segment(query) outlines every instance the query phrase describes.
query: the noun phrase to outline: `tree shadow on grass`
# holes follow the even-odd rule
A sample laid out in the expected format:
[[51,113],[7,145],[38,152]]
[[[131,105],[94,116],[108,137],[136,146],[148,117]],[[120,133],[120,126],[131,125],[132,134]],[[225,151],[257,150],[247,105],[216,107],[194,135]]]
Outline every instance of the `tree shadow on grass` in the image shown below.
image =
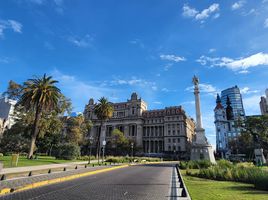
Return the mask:
[[[260,190],[259,190],[253,187],[255,186],[251,185],[253,186],[243,186],[237,185],[239,186],[234,186],[226,187],[226,189],[240,191],[245,191],[245,194],[249,194],[256,195],[260,194],[261,195],[266,194],[268,195],[268,191]],[[268,196],[267,197],[268,200]]]

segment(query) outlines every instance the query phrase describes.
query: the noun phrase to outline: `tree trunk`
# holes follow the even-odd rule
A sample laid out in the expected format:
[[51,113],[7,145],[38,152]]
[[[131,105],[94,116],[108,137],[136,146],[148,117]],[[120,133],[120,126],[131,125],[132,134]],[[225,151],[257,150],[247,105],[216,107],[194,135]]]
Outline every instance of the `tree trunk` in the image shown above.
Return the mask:
[[37,104],[36,109],[35,118],[33,127],[32,131],[32,135],[30,147],[28,157],[28,159],[31,159],[33,155],[36,139],[38,135],[39,131],[38,124],[41,117],[41,107],[40,109],[38,105]]
[[100,150],[100,137],[102,129],[103,121],[101,121],[100,130],[98,134],[96,147],[97,147],[96,151],[96,155],[98,162],[99,165]]

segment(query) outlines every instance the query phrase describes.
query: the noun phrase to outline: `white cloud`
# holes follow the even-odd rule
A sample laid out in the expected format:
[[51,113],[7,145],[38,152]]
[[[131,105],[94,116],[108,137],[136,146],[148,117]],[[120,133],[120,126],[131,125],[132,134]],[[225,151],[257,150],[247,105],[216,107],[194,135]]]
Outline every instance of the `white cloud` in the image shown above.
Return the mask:
[[22,24],[19,22],[14,20],[8,19],[10,20],[0,20],[0,37],[3,37],[4,33],[4,32],[6,29],[10,29],[17,33],[22,33]]
[[215,12],[219,11],[219,4],[213,3],[215,4],[210,5],[207,9],[205,9],[199,13],[195,16],[195,19],[199,20],[203,20],[209,17],[210,15],[211,14]]
[[45,3],[47,1],[45,0],[28,0],[28,2],[33,3],[39,5],[41,5]]
[[145,48],[145,46],[143,42],[139,39],[135,39],[128,42],[131,44],[136,45],[137,45],[142,48]]
[[159,101],[155,101],[152,103],[160,105],[163,103]]
[[161,54],[160,57],[162,60],[166,60],[176,62],[186,61],[186,58],[179,56],[178,56],[171,54]]
[[162,88],[161,91],[165,92],[169,92],[170,91],[166,88]]
[[212,53],[216,51],[216,49],[215,48],[211,48],[210,50],[209,48],[209,53]]
[[87,33],[84,37],[72,36],[68,37],[68,41],[72,43],[74,45],[78,47],[82,47],[83,48],[92,46],[92,44],[93,40],[94,40],[92,36],[88,34]]
[[[202,92],[215,96],[218,92],[219,90],[215,87],[213,85],[204,83],[200,83],[199,86],[200,91],[202,94]],[[185,89],[187,91],[193,92],[194,90],[194,86],[190,86]]]
[[6,57],[0,57],[0,63],[6,64],[10,63],[10,59]]
[[268,17],[264,22],[264,27],[267,28],[268,28]]
[[241,0],[242,1],[238,1],[233,4],[232,3],[231,9],[233,10],[237,10],[241,8],[241,6],[242,8],[245,3],[245,1]]
[[111,86],[124,85],[134,86],[143,87],[150,87],[153,91],[157,90],[157,87],[155,82],[149,81],[143,79],[137,78],[134,76],[129,79],[124,79],[116,78],[112,81],[109,82],[110,87]]
[[205,56],[201,56],[200,58],[195,61],[199,62],[202,65],[208,65],[214,67],[216,66],[221,67],[225,67],[234,71],[238,71],[240,73],[248,73],[248,69],[254,67],[265,65],[268,65],[268,54],[260,52],[261,53],[254,54],[250,56],[243,58],[234,59],[226,57],[214,58],[209,57]]
[[171,63],[169,63],[164,66],[164,71],[168,71],[172,66],[174,64]]
[[241,94],[248,94],[257,93],[261,91],[259,90],[252,90],[248,87],[243,87],[245,88],[240,89]]
[[107,97],[110,100],[115,99],[115,92],[116,94],[117,90],[109,88],[103,87],[97,84],[89,83],[79,80],[77,77],[71,75],[65,74],[57,70],[53,70],[51,74],[52,74],[53,78],[59,81],[59,86],[62,91],[67,97],[72,99],[72,100],[75,111],[83,111],[85,105],[88,101],[91,98],[98,99],[103,96]]
[[260,114],[260,110],[259,106],[260,96],[258,95],[254,95],[249,97],[243,98],[243,103],[245,110],[246,114],[249,115],[255,115]]
[[183,11],[182,15],[185,17],[195,17],[198,12],[195,8],[192,8],[190,7],[186,4],[185,3],[183,7]]
[[212,4],[207,8],[199,12],[197,9],[191,7],[186,4],[185,3],[182,9],[183,10],[182,15],[185,17],[190,18],[194,18],[196,20],[200,20],[202,24],[203,22],[204,24],[205,19],[209,18],[212,14],[214,14],[213,17],[215,19],[220,17],[220,14],[218,12],[220,9],[220,5],[216,3]]

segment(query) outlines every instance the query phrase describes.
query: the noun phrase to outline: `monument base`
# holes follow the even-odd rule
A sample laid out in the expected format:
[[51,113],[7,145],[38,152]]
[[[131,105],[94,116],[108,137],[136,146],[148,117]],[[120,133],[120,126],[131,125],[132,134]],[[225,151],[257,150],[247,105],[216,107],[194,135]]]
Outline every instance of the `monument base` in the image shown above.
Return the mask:
[[257,165],[261,165],[266,164],[266,160],[263,153],[263,149],[254,149],[255,159],[255,161]]
[[208,160],[212,163],[216,163],[212,147],[210,144],[201,144],[193,143],[191,151],[191,160]]

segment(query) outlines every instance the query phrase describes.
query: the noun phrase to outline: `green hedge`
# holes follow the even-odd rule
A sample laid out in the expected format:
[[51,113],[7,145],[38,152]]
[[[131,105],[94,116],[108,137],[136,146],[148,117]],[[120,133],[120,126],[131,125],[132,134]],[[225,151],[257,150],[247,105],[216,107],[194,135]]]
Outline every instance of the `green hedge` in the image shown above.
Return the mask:
[[254,184],[257,189],[268,190],[268,171],[261,168],[262,167],[257,167],[250,163],[246,163],[232,164],[231,162],[227,161],[219,161],[218,164],[205,169],[205,168],[201,169],[197,172],[192,172],[188,169],[186,172],[187,175],[196,176],[202,178],[224,181],[231,181],[247,183]]
[[201,160],[197,161],[181,161],[179,164],[180,169],[200,169],[207,168],[213,165],[209,160]]
[[56,158],[59,159],[72,160],[78,158],[80,155],[80,147],[78,145],[70,143],[66,143],[64,144],[60,144],[56,149],[55,153],[54,153]]

